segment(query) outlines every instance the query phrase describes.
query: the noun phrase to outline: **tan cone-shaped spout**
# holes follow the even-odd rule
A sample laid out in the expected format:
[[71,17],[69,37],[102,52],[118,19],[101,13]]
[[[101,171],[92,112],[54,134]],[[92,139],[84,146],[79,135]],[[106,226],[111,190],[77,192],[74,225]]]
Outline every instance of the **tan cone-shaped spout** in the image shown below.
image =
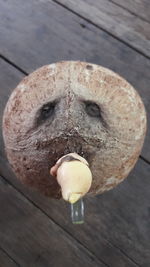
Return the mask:
[[77,154],[75,153],[71,153],[67,155],[66,155],[57,161],[56,165],[52,167],[50,173],[53,175],[57,176],[57,180],[60,186],[61,186],[62,194],[63,199],[70,202],[70,203],[74,203],[77,201],[86,194],[89,190],[91,186],[92,180],[92,174],[88,166],[88,164],[86,160]]

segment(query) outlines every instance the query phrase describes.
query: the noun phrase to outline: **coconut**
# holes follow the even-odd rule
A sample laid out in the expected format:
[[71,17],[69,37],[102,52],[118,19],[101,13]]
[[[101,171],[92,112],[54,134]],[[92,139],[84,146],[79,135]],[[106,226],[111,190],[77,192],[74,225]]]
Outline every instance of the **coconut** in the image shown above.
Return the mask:
[[4,111],[3,122],[3,134],[6,151],[8,159],[17,177],[24,183],[36,189],[47,196],[55,198],[61,198],[61,189],[57,180],[50,174],[50,170],[60,158],[69,153],[76,153],[87,161],[92,175],[92,183],[88,195],[95,195],[111,189],[117,185],[127,177],[137,161],[143,145],[146,129],[146,115],[144,105],[137,91],[124,79],[112,71],[103,67],[97,65],[84,62],[74,61],[66,61],[41,67],[23,79],[12,93],[8,101]]

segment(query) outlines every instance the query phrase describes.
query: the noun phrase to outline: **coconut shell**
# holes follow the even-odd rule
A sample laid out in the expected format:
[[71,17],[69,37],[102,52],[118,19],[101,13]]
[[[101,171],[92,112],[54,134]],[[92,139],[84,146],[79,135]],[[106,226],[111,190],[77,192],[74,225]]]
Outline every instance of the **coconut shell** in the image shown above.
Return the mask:
[[3,119],[3,134],[6,151],[8,159],[17,177],[24,183],[38,190],[47,196],[55,198],[61,198],[61,191],[56,179],[50,175],[50,169],[56,162],[59,158],[68,153],[76,152],[87,160],[92,173],[93,179],[91,188],[88,194],[97,194],[113,188],[127,177],[137,161],[143,145],[146,129],[146,115],[143,103],[139,95],[133,87],[124,79],[112,71],[103,67],[93,64],[83,62],[67,61],[44,66],[38,69],[23,79],[12,93],[5,108]]

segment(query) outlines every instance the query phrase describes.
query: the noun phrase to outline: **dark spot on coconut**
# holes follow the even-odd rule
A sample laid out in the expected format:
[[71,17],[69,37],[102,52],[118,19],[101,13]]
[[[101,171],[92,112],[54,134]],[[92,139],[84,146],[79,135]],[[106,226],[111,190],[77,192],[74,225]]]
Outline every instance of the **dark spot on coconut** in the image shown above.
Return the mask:
[[93,66],[92,65],[88,65],[87,64],[86,69],[91,70],[93,69]]
[[84,108],[88,116],[94,119],[96,119],[100,121],[104,128],[109,129],[109,127],[104,117],[104,113],[99,106],[99,105],[94,102],[90,101],[84,101]]
[[101,118],[101,112],[100,107],[95,103],[90,101],[86,101],[84,102],[85,104],[85,110],[86,112],[90,117]]
[[49,103],[43,106],[41,110],[41,114],[39,115],[41,115],[41,119],[44,120],[52,116],[54,112],[56,103],[54,102],[50,103]]
[[69,161],[67,162],[72,161],[80,161],[80,160],[72,156],[68,156],[67,154],[67,156],[61,159],[61,163],[66,162],[64,161]]
[[54,117],[55,112],[57,103],[59,102],[57,101],[52,101],[54,102],[50,102],[43,105],[38,112],[36,121],[36,125],[38,125],[44,122],[49,119],[53,119]]
[[14,105],[12,107],[12,112],[16,112],[18,110],[18,106],[19,106],[21,102],[19,98],[19,96],[17,96],[14,100]]

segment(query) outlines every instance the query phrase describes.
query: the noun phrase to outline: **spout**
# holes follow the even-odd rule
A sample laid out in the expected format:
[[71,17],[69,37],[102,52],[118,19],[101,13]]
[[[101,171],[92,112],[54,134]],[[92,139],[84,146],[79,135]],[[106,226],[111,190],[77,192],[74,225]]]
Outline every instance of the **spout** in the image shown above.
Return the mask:
[[92,180],[92,175],[88,165],[88,162],[83,158],[77,154],[75,153],[71,153],[64,156],[56,162],[55,166],[52,167],[50,172],[53,176],[55,175],[58,182],[61,187],[62,195],[63,199],[73,204],[74,203],[76,202],[86,194],[89,190],[91,186]]
[[71,215],[72,223],[75,224],[83,224],[84,222],[84,205],[83,198],[80,198],[78,201],[73,204],[71,204]]

